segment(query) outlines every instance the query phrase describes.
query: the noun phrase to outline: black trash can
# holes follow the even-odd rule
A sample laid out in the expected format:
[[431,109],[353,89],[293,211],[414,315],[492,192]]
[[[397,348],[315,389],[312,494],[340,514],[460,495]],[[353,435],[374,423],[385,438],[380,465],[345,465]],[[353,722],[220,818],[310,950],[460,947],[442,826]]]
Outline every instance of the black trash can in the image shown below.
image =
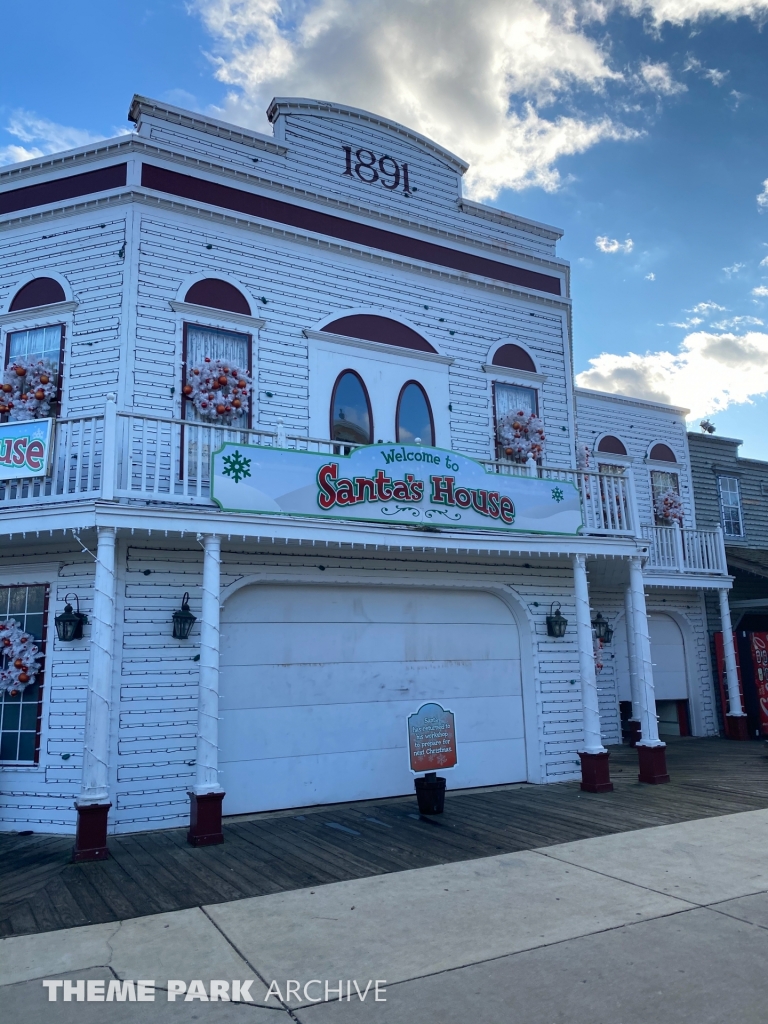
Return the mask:
[[439,777],[432,771],[423,777],[418,777],[414,779],[419,811],[423,815],[434,815],[443,813],[444,809],[446,782],[445,777]]

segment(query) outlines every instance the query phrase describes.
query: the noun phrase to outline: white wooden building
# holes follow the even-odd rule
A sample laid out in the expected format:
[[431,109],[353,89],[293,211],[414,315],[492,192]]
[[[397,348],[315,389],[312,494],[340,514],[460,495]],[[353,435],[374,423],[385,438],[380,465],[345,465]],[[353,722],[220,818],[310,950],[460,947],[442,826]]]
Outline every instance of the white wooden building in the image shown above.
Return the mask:
[[[130,114],[136,133],[0,170],[0,344],[7,376],[22,359],[44,359],[56,369],[52,455],[46,472],[0,480],[0,622],[13,619],[39,642],[45,658],[32,684],[3,692],[0,828],[68,833],[80,827],[76,856],[105,856],[105,834],[184,825],[193,803],[193,840],[216,841],[222,791],[224,815],[412,792],[405,722],[424,702],[436,701],[456,715],[458,765],[449,772],[449,788],[564,780],[604,770],[604,744],[621,742],[621,701],[642,728],[641,767],[651,782],[665,777],[652,688],[657,681],[662,727],[706,736],[718,733],[702,592],[730,587],[720,534],[695,528],[683,410],[573,389],[569,267],[556,253],[559,230],[462,199],[463,160],[407,128],[365,111],[304,99],[275,99],[269,109],[273,138],[136,96]],[[414,491],[387,522],[383,505],[313,514],[281,498],[219,499],[211,455],[224,446],[281,472],[385,450],[446,460],[495,494],[510,487],[519,506],[515,521],[427,512]],[[254,385],[236,422],[211,422],[183,391],[207,356],[249,375]],[[517,465],[498,444],[498,422],[515,407],[544,420],[544,457]],[[684,502],[683,527],[658,524],[651,488],[676,489]],[[53,618],[76,603],[89,620],[80,639],[58,640]],[[615,631],[596,677],[591,621],[600,611]],[[172,617],[187,592],[196,622],[187,640],[172,636]],[[569,623],[563,637],[549,636],[546,620],[557,601]],[[555,528],[563,496],[574,495],[571,526]]]

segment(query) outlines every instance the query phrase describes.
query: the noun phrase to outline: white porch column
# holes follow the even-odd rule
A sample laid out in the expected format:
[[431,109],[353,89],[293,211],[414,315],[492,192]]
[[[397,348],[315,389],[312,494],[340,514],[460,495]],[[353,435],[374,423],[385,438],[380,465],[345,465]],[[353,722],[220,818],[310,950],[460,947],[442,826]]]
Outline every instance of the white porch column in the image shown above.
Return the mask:
[[93,609],[91,617],[91,637],[89,661],[89,682],[86,709],[81,790],[75,804],[77,811],[77,829],[73,857],[75,861],[104,859],[109,856],[107,845],[107,819],[110,806],[109,784],[110,708],[112,687],[115,608],[116,529],[99,527],[95,570]]
[[89,686],[87,699],[82,780],[78,806],[93,804],[107,804],[109,800],[109,743],[115,604],[115,564],[116,532],[115,528],[99,528],[95,571],[93,609],[91,619],[91,635],[89,673]]
[[590,754],[601,754],[606,752],[601,739],[601,733],[592,631],[585,556],[577,553],[573,558],[577,636],[582,693],[584,724],[584,752]]
[[637,658],[634,619],[634,611],[632,601],[632,589],[628,585],[625,590],[625,618],[630,679],[630,690],[632,705],[632,720],[639,723],[641,719],[641,704],[640,681]]
[[729,703],[728,717],[743,717],[744,713],[739,689],[737,665],[733,640],[733,634],[727,589],[719,589],[721,624],[726,675]]
[[649,634],[641,559],[633,556],[630,560],[630,577],[631,603],[633,607],[636,660],[639,679],[639,719],[641,723],[641,745],[646,746],[654,746],[665,745],[659,740]]
[[197,765],[194,792],[197,796],[222,792],[218,776],[219,658],[220,586],[220,554],[221,542],[219,537],[207,535],[202,540],[204,550],[198,708]]

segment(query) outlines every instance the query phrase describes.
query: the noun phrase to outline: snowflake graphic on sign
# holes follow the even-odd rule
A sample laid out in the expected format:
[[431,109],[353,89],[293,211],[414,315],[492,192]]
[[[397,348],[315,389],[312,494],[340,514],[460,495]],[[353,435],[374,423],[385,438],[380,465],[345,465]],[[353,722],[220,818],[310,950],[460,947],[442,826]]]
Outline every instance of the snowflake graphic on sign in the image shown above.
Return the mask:
[[251,476],[250,469],[251,459],[244,457],[237,450],[230,456],[224,456],[223,461],[224,465],[223,474],[225,476],[231,477],[234,482],[238,484],[241,479]]
[[557,504],[564,500],[564,493],[562,489],[558,487],[552,489],[551,495],[553,499]]

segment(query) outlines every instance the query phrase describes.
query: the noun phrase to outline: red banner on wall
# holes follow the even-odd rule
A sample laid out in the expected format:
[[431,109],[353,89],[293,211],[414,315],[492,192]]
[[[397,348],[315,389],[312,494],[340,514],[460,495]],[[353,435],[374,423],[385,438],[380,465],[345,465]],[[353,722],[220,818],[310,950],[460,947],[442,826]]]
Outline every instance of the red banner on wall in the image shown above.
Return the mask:
[[761,732],[768,736],[768,632],[755,632],[750,634],[750,646],[755,676],[755,684],[758,696]]

